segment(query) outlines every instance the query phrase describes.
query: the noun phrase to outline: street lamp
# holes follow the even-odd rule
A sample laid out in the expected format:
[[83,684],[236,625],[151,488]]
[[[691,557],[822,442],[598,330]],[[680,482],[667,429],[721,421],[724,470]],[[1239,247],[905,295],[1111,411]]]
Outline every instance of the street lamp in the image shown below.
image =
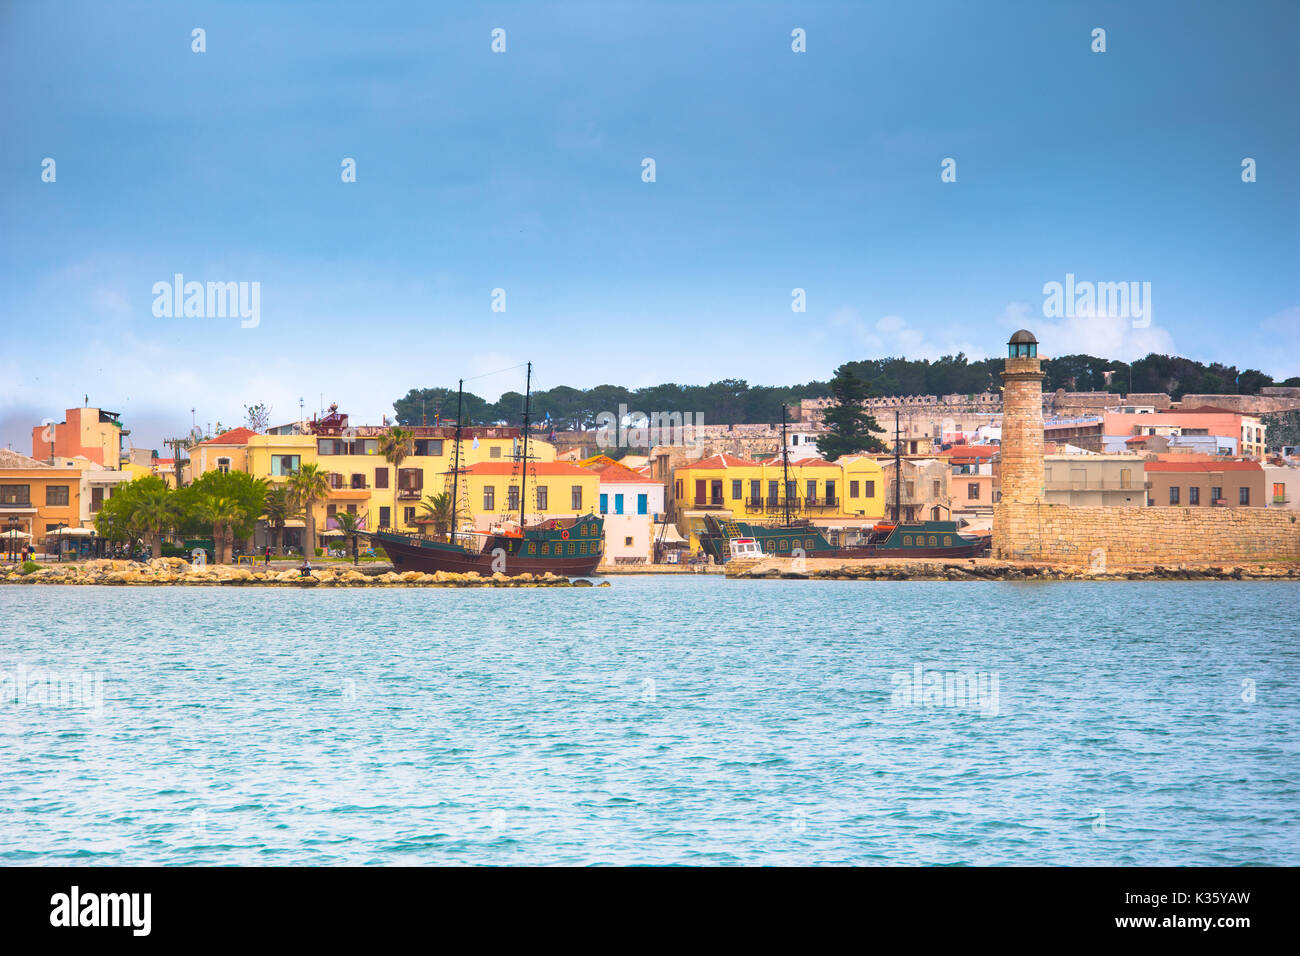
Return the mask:
[[19,525],[19,519],[14,514],[8,517],[9,555],[10,562],[17,562],[17,533]]
[[61,521],[56,525],[56,535],[58,538],[58,560],[61,564],[63,558],[64,546],[64,541],[62,533],[63,529],[67,526],[66,523]]

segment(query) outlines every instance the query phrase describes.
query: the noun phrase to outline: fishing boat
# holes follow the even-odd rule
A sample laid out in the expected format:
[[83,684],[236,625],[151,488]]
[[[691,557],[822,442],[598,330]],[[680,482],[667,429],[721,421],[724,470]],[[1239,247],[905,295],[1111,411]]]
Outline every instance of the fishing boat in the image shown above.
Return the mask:
[[523,425],[523,448],[520,457],[521,484],[519,521],[502,521],[485,532],[456,531],[459,486],[461,437],[463,422],[463,379],[459,384],[452,473],[452,509],[449,533],[441,535],[413,534],[383,528],[367,534],[371,541],[385,551],[397,571],[476,573],[487,575],[499,572],[509,576],[551,573],[572,577],[590,576],[598,565],[604,550],[603,518],[590,514],[567,519],[546,519],[527,526],[528,441],[530,420],[531,363],[528,364]]
[[[743,550],[749,556],[756,549],[766,556],[825,558],[915,557],[967,558],[988,554],[992,535],[963,532],[953,521],[930,520],[914,522],[901,522],[901,459],[898,418],[896,413],[894,502],[892,521],[878,523],[865,533],[838,543],[830,542],[820,528],[805,519],[792,521],[787,507],[784,523],[777,525],[761,525],[735,520],[728,516],[710,514],[703,517],[705,528],[699,539],[703,550],[719,563],[727,562],[742,549],[735,544],[744,541]],[[789,452],[785,437],[785,410],[782,406],[783,477],[788,488]]]

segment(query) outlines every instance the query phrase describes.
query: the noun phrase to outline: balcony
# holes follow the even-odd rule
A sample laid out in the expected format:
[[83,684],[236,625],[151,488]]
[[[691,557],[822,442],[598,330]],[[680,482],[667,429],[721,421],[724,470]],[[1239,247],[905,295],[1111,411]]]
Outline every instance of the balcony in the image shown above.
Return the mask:
[[690,506],[694,509],[721,510],[724,506],[722,498],[696,498],[690,501]]
[[399,501],[417,501],[421,499],[422,495],[422,488],[402,488],[397,490],[397,497]]

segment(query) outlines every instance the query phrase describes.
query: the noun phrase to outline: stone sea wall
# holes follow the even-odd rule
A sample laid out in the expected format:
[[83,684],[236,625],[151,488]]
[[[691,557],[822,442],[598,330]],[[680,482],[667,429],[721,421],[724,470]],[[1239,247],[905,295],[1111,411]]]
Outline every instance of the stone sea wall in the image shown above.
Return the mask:
[[1172,564],[1300,562],[1300,524],[1294,511],[1259,508],[1153,507],[1127,509],[1005,502],[994,508],[992,558],[1103,568],[1110,566],[1143,567]]
[[[566,577],[553,574],[507,576],[498,572],[486,577],[473,571],[464,574],[441,571],[427,574],[415,571],[368,574],[353,566],[324,567],[315,569],[310,577],[303,577],[298,570],[262,570],[230,565],[193,566],[179,558],[160,558],[143,563],[115,560],[98,560],[77,564],[55,564],[24,574],[19,566],[10,565],[0,568],[0,584],[33,584],[148,586],[173,585],[315,587],[417,587],[424,586],[447,587],[481,586],[498,587],[547,587],[593,586],[586,580],[571,581]],[[609,586],[607,581],[598,586]]]

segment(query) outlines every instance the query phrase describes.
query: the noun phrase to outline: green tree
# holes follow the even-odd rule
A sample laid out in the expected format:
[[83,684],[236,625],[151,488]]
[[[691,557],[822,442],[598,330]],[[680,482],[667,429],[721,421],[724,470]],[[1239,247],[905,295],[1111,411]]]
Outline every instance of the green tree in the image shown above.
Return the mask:
[[427,495],[421,506],[422,515],[432,519],[435,535],[445,535],[451,527],[453,507],[453,500],[450,492]]
[[314,506],[329,495],[329,482],[327,474],[316,463],[302,464],[297,471],[290,476],[289,485],[295,506],[304,513],[306,522],[306,536],[304,556],[314,556],[317,544]]
[[353,560],[355,565],[359,563],[358,541],[359,534],[364,529],[365,518],[348,512],[341,512],[333,515],[337,528],[350,540]]
[[276,553],[280,553],[282,549],[283,531],[288,520],[298,517],[302,513],[294,498],[291,488],[286,484],[275,484],[268,489],[263,510],[263,515],[270,529],[272,550]]
[[866,451],[871,452],[884,451],[886,446],[874,434],[882,430],[874,417],[862,405],[871,394],[869,383],[860,378],[845,364],[837,369],[830,386],[834,402],[824,413],[823,420],[828,429],[827,433],[818,438],[818,450],[824,459],[833,462],[843,455]]
[[160,477],[150,475],[137,478],[118,487],[96,515],[96,528],[100,535],[116,542],[134,543],[137,538],[143,538],[149,546],[153,557],[160,557],[163,536],[177,525],[179,515],[175,494]]

